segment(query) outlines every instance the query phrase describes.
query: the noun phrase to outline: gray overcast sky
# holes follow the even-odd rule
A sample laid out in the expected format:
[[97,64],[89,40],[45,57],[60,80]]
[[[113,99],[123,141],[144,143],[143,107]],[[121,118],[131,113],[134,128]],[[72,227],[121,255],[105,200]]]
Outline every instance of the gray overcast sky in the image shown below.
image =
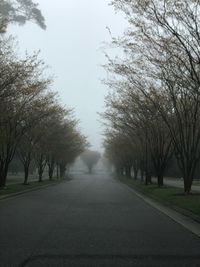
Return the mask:
[[50,71],[56,76],[54,84],[55,90],[59,92],[62,102],[67,106],[75,108],[75,115],[81,121],[80,126],[83,133],[88,136],[88,139],[92,146],[92,149],[101,149],[101,135],[102,129],[98,119],[97,112],[103,111],[104,98],[107,88],[99,82],[105,75],[104,70],[99,66],[105,62],[105,58],[100,48],[103,42],[107,42],[111,39],[108,31],[107,26],[111,29],[112,35],[117,36],[121,34],[125,28],[125,21],[121,14],[115,14],[113,7],[109,6],[110,0],[36,0],[45,18],[48,30],[44,31],[34,24],[30,23],[22,27],[14,26],[10,26],[9,33],[17,36],[19,44],[20,50],[29,52],[41,50],[41,58],[45,60],[46,64],[50,66]]

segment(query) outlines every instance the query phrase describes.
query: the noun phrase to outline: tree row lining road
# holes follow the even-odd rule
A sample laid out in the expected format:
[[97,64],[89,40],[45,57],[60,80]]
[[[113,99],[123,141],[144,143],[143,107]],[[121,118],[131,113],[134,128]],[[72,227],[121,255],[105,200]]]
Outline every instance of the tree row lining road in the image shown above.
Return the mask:
[[[171,186],[179,188],[184,188],[184,181],[182,179],[172,178],[164,178],[164,185],[165,185]],[[192,187],[192,191],[200,192],[200,184],[195,184],[193,183]],[[153,182],[157,183],[157,179],[156,178],[152,178]]]
[[0,223],[0,267],[29,266],[133,266],[152,267],[173,266],[200,266],[200,239],[145,202],[119,183],[107,175],[77,175],[70,181],[51,187],[32,192],[10,199],[0,201],[0,212],[1,216]]

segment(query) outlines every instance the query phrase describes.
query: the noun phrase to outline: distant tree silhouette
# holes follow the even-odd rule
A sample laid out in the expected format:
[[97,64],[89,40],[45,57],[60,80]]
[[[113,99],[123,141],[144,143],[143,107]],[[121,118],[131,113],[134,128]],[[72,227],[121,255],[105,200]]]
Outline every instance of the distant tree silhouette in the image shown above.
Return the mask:
[[96,151],[87,150],[83,152],[80,157],[81,157],[82,160],[87,167],[90,174],[91,172],[92,174],[92,170],[95,164],[97,164],[97,163],[101,157],[101,154],[100,153]]

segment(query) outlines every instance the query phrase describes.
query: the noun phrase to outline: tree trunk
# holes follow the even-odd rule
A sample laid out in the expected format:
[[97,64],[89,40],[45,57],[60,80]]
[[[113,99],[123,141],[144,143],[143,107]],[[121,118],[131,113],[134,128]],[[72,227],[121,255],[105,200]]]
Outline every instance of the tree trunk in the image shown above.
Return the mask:
[[29,169],[31,160],[29,159],[27,159],[26,162],[24,162],[23,166],[24,164],[24,180],[23,184],[26,185],[28,185]]
[[28,185],[28,180],[29,172],[29,168],[24,168],[24,180],[23,184],[26,185]]
[[39,166],[38,171],[39,178],[39,182],[42,182],[43,176],[43,171],[41,166]]
[[163,174],[159,174],[158,173],[157,178],[158,187],[162,187],[164,183],[163,182]]
[[148,171],[146,171],[145,176],[145,185],[153,184],[152,183],[151,177],[152,179],[152,177],[150,172]]
[[137,180],[138,178],[138,167],[135,166],[134,169],[134,179]]
[[145,177],[145,185],[148,185],[148,174],[146,170]]
[[38,172],[39,180],[37,181],[42,182],[43,180],[43,178],[44,166],[42,162],[41,161],[38,165]]
[[64,164],[60,164],[60,178],[64,178],[65,176],[66,166]]
[[7,175],[8,171],[9,164],[10,163],[6,162],[2,164],[1,163],[0,174],[0,188],[5,188],[6,184]]
[[193,176],[190,176],[188,175],[183,177],[184,181],[184,191],[186,195],[189,195],[190,194],[193,180]]
[[185,163],[186,167],[184,168],[182,168],[183,177],[184,181],[184,191],[186,195],[189,195],[190,194],[193,181],[195,171],[196,167],[196,163],[192,164],[194,165],[186,164]]
[[89,174],[93,173],[92,172],[92,166],[88,166]]
[[42,182],[43,180],[43,174],[47,161],[46,163],[46,159],[44,155],[42,153],[36,161],[37,163],[38,172],[39,180],[37,181]]
[[56,169],[56,176],[58,180],[59,178],[59,164],[57,162]]
[[166,169],[168,158],[167,156],[163,157],[165,156],[161,157],[162,156],[158,157],[154,156],[153,159],[153,164],[156,176],[157,176],[157,183],[158,187],[162,187],[164,183],[163,184],[164,174]]
[[130,166],[126,166],[125,171],[126,177],[131,178],[131,167]]
[[52,160],[48,162],[48,168],[49,180],[51,181],[53,179],[53,175],[55,167],[55,162],[53,158]]
[[49,167],[49,172],[48,170],[49,178],[50,182],[53,178],[54,167],[50,166],[52,167]]
[[141,174],[141,180],[143,183],[144,179],[144,170],[142,169],[140,170]]

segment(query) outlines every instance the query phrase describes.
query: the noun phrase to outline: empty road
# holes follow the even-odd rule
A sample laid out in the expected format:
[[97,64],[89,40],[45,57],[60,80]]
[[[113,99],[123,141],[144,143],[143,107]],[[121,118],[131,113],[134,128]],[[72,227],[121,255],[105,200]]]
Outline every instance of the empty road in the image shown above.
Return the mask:
[[160,267],[186,267],[195,267],[200,266],[200,239],[168,217],[146,203],[126,187],[107,175],[74,175],[72,180],[58,185],[20,195],[15,198],[0,200],[0,267],[10,267],[65,266],[90,266],[115,267],[119,266]]

